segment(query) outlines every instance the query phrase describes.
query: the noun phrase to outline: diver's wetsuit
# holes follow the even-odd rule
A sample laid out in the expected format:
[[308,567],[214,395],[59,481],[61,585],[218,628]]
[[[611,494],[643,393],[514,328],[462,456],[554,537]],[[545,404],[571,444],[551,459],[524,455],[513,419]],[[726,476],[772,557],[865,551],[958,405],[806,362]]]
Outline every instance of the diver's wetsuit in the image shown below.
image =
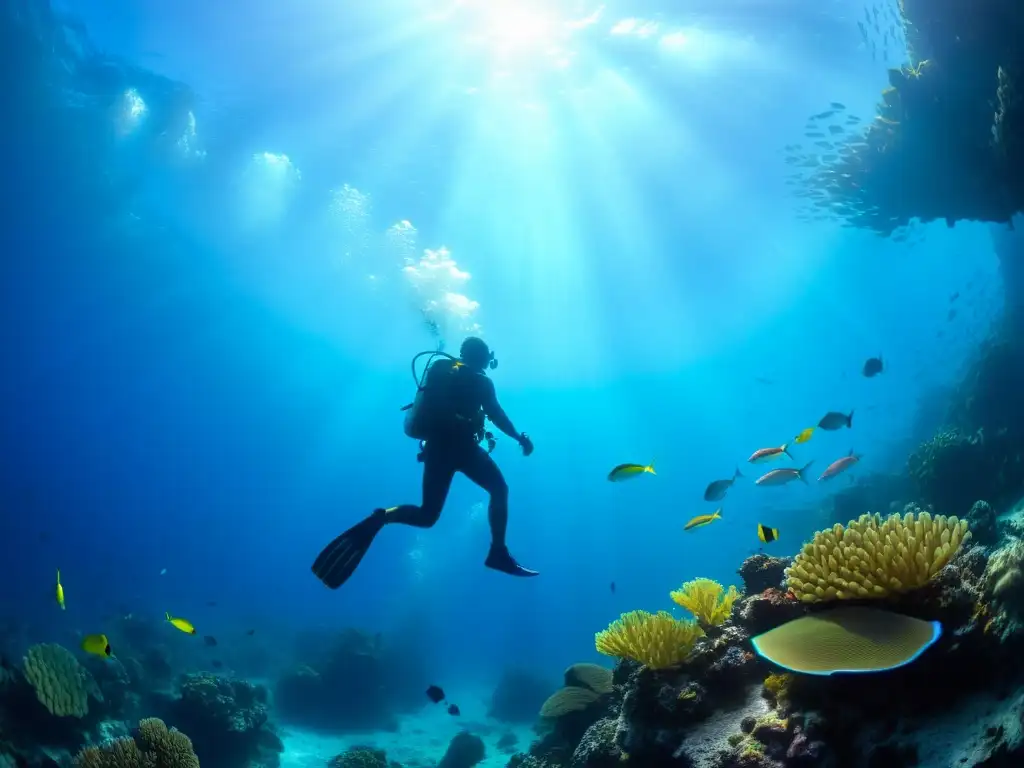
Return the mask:
[[429,528],[438,521],[456,471],[460,472],[490,494],[488,515],[493,545],[504,548],[508,513],[508,487],[500,469],[492,458],[478,443],[476,432],[481,422],[479,418],[481,411],[503,432],[518,439],[514,426],[497,401],[494,385],[487,376],[463,366],[451,374],[456,377],[449,385],[454,408],[459,417],[454,422],[449,419],[433,424],[429,429],[422,456],[424,467],[421,505],[402,505],[387,511],[386,522]]
[[313,571],[329,588],[336,589],[351,577],[376,535],[385,524],[394,523],[424,528],[432,527],[439,519],[455,474],[459,471],[490,494],[488,514],[492,538],[491,548],[485,563],[488,567],[516,576],[535,576],[537,572],[521,567],[510,555],[505,542],[508,516],[508,487],[500,469],[488,453],[478,443],[478,432],[485,416],[504,433],[517,440],[527,453],[532,450],[532,442],[517,431],[498,402],[493,382],[482,372],[463,365],[450,374],[455,378],[447,383],[448,393],[446,413],[433,414],[433,424],[428,420],[427,435],[422,455],[424,468],[421,505],[405,504],[386,510],[380,509],[338,537],[322,551],[313,566]]

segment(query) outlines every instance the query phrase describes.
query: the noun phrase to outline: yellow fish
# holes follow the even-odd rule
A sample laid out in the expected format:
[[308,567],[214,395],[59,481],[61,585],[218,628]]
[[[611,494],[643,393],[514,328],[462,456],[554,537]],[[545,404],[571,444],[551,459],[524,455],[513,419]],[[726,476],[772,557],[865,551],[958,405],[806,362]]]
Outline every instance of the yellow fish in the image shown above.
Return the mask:
[[196,630],[190,622],[182,618],[173,618],[170,614],[165,612],[166,620],[176,628],[185,633],[192,635],[196,635]]
[[810,440],[815,430],[815,427],[809,427],[800,432],[794,439],[793,442],[800,444],[805,443]]
[[55,591],[56,597],[56,601],[61,610],[66,610],[65,602],[64,591],[60,578],[60,572],[57,568],[56,581],[56,587]]
[[705,526],[721,518],[722,508],[718,508],[712,515],[699,515],[691,519],[684,527],[684,531],[690,530]]
[[650,464],[646,465],[628,463],[619,465],[613,468],[608,476],[608,480],[612,482],[618,482],[634,478],[644,474],[649,474],[656,475],[653,459]]
[[763,543],[769,543],[775,541],[779,538],[779,533],[778,529],[768,527],[762,524],[757,525],[758,538]]
[[83,637],[81,643],[81,649],[85,652],[104,657],[110,657],[112,653],[111,647],[106,636],[102,634],[91,634]]

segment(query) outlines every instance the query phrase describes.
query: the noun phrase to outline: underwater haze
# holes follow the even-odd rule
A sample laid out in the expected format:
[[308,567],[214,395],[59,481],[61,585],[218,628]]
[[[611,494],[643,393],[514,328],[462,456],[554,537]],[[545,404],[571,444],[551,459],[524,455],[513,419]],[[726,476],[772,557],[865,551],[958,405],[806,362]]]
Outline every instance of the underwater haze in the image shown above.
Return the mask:
[[[697,576],[738,585],[737,568],[755,550],[793,556],[815,531],[835,524],[830,497],[868,474],[900,474],[912,449],[942,421],[928,403],[954,387],[1002,310],[1001,278],[987,225],[916,225],[906,240],[884,239],[825,218],[801,218],[782,147],[803,138],[807,116],[836,104],[869,122],[888,68],[904,64],[898,43],[873,59],[857,29],[859,2],[519,2],[492,0],[385,0],[373,3],[63,2],[12,0],[4,7],[4,197],[0,417],[5,653],[18,658],[31,643],[55,642],[77,651],[83,634],[116,635],[118,621],[152,620],[168,646],[194,643],[179,671],[211,670],[200,637],[216,637],[216,661],[255,681],[271,679],[294,660],[297,637],[349,628],[398,637],[420,665],[415,691],[436,683],[465,711],[481,713],[504,669],[523,666],[554,682],[571,662],[602,662],[593,635],[628,610],[668,610],[668,591]],[[388,525],[347,584],[330,591],[309,570],[319,550],[375,508],[420,502],[422,467],[399,410],[417,394],[410,359],[441,344],[453,354],[470,334],[483,337],[501,363],[489,375],[506,412],[537,448],[529,458],[499,430],[493,456],[509,484],[508,548],[537,578],[517,579],[484,567],[489,541],[486,492],[457,475],[441,519],[430,529]],[[752,481],[774,466],[802,467],[813,460],[806,482],[766,488]],[[852,427],[792,439],[831,411],[853,414]],[[766,468],[747,463],[754,450],[788,444],[792,458]],[[609,483],[615,465],[653,462],[656,474]],[[842,476],[819,483],[824,468],[853,451],[861,461]],[[704,500],[705,487],[742,473],[720,502]],[[322,765],[291,750],[285,737],[282,765]],[[196,638],[161,623],[167,613],[195,625]],[[687,522],[721,507],[721,519],[684,532]],[[66,611],[53,604],[55,570],[60,569]],[[779,541],[759,542],[757,524],[779,529]],[[885,361],[881,375],[861,373],[872,356]]]

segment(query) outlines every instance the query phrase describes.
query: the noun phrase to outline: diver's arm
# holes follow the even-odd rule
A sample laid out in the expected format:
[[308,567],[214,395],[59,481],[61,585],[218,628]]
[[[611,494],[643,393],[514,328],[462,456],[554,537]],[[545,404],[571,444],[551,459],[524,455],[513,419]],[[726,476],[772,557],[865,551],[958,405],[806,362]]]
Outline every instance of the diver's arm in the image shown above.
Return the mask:
[[522,434],[518,432],[510,419],[498,402],[494,385],[489,379],[483,378],[484,395],[482,404],[485,415],[499,430],[508,436],[522,443]]

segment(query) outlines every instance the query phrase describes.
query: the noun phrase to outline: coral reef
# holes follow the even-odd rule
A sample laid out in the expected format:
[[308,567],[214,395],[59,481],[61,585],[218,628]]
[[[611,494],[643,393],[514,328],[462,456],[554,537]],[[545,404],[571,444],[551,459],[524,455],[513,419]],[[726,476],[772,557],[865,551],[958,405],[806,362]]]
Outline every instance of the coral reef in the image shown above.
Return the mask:
[[179,697],[169,705],[166,719],[190,735],[200,760],[225,768],[249,768],[254,765],[263,768],[276,768],[283,745],[269,720],[268,707],[268,694],[265,688],[246,681],[199,673],[182,676],[179,686]]
[[[844,580],[861,586],[854,595],[831,583],[807,603],[781,589],[786,562],[757,553],[739,568],[747,591],[713,633],[696,636],[686,654],[677,655],[675,663],[648,667],[625,653],[614,672],[612,690],[590,714],[590,721],[542,739],[509,761],[510,768],[606,768],[626,761],[637,765],[715,768],[910,768],[914,766],[954,766],[1010,765],[1024,759],[1024,735],[1021,728],[1024,636],[1006,617],[1024,607],[1017,588],[1024,551],[1015,529],[997,527],[998,546],[971,545],[964,520],[936,517],[908,505],[907,513],[887,519],[867,514],[847,527],[815,537],[825,557],[812,545],[805,561],[798,557],[787,569],[824,562]],[[830,605],[865,606],[943,625],[944,632],[929,650],[910,664],[878,674],[820,676],[786,673],[752,652],[751,637]],[[985,527],[992,523],[991,508],[978,504],[970,517]],[[888,551],[884,563],[868,550]],[[844,543],[855,544],[856,558],[845,550]]]
[[[888,71],[889,86],[882,92],[875,117],[860,133],[807,164],[811,172],[804,178],[805,194],[816,208],[851,225],[888,235],[914,221],[945,220],[949,226],[963,219],[1006,223],[1024,207],[1024,158],[1019,140],[1024,109],[1016,83],[1020,72],[1020,59],[1015,46],[1019,11],[1000,0],[984,0],[968,9],[960,3],[905,0],[899,4],[907,38],[909,63]],[[990,23],[979,19],[1001,19],[1003,23]]]
[[193,749],[190,739],[183,733],[174,729],[169,729],[160,719],[151,718],[140,721],[136,736],[117,739],[104,745],[87,747],[79,752],[75,759],[76,768],[199,768],[200,763]]
[[927,584],[948,562],[970,536],[966,521],[941,516],[933,517],[927,512],[907,511],[902,517],[895,514],[883,521],[878,514],[866,514],[844,526],[837,524],[830,530],[818,532],[810,543],[806,544],[786,573],[788,589],[802,602],[818,602],[839,599],[878,598],[919,588]]
[[363,746],[355,746],[350,748],[344,753],[331,759],[328,764],[328,768],[402,768],[399,763],[388,760],[384,750]]
[[1024,469],[1014,457],[1018,450],[1007,451],[1007,434],[989,433],[978,427],[973,433],[966,433],[958,429],[943,429],[919,446],[908,458],[908,472],[917,485],[919,499],[940,514],[962,513],[980,498],[1000,502],[1018,490],[1024,477]]

